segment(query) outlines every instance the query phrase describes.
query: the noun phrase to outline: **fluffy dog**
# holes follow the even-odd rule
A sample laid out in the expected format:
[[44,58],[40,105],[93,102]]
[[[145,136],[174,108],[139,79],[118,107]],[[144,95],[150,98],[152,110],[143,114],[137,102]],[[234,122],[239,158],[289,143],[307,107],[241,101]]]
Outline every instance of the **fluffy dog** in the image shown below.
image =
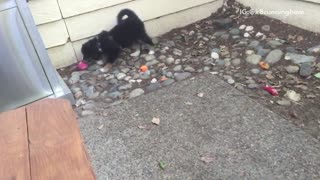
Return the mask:
[[[131,46],[135,43],[139,43],[143,42],[153,46],[153,42],[146,32],[144,24],[138,16],[131,10],[127,9],[122,9],[119,13],[117,17],[117,25],[109,31],[103,31],[96,37],[88,41],[82,45],[81,51],[83,55],[83,60],[89,63],[92,63],[101,59],[105,60],[104,61],[104,68],[100,70],[105,71],[111,69],[112,65],[116,60],[121,52],[121,48],[127,48]],[[127,19],[123,19],[126,15]]]

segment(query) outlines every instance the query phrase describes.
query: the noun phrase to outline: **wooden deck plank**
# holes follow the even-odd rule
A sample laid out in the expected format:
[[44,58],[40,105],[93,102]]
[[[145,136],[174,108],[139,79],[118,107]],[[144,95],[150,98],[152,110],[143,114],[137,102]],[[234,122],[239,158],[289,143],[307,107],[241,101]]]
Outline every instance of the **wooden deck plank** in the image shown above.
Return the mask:
[[0,180],[30,180],[30,174],[29,159],[27,131],[26,116],[25,108],[21,108],[6,112],[0,114]]
[[30,158],[31,174],[32,180],[91,180],[96,179],[94,175],[83,144],[74,112],[68,101],[59,99],[47,99],[32,104],[26,107],[27,109],[27,120],[29,131],[29,140]]

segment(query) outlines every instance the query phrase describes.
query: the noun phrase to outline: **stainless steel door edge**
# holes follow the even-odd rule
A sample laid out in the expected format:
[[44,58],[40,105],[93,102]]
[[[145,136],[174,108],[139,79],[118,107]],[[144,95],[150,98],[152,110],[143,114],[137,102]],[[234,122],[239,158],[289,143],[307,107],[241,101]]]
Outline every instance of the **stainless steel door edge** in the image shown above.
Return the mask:
[[0,11],[1,11],[12,8],[17,6],[15,1],[13,0],[0,0]]
[[33,42],[41,63],[44,69],[51,86],[55,95],[55,97],[64,97],[71,101],[74,105],[75,100],[70,90],[61,78],[52,64],[50,59],[48,55],[44,44],[39,33],[37,28],[36,28],[34,20],[27,3],[23,0],[16,0],[17,5],[20,12],[22,16],[23,22],[29,22],[24,24],[27,28],[30,37]]
[[53,92],[40,62],[37,54],[29,37],[17,8],[12,8],[0,12],[0,23],[1,27],[0,32],[0,52],[1,56],[0,65],[0,109],[1,111],[10,109],[27,104],[27,103],[35,101],[41,98],[51,96]]

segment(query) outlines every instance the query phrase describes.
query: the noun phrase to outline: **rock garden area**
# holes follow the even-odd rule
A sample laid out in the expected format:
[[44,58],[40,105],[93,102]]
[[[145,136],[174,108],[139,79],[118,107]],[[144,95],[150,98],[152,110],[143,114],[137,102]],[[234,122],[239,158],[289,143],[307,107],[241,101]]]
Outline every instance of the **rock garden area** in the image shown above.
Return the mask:
[[[124,100],[142,95],[170,85],[184,79],[191,78],[199,73],[210,73],[214,76],[218,76],[230,84],[230,88],[236,88],[262,104],[267,108],[279,114],[316,138],[320,139],[320,35],[288,25],[276,20],[260,15],[240,15],[236,12],[217,13],[206,19],[182,28],[177,29],[154,39],[155,45],[155,54],[150,54],[146,51],[135,57],[129,55],[135,51],[131,49],[125,49],[111,71],[107,72],[100,72],[100,65],[91,65],[87,71],[77,71],[74,65],[58,70],[73,92],[76,99],[76,110],[80,116],[87,116],[97,113],[104,113],[95,111],[97,102],[107,103],[111,106]],[[139,71],[142,65],[148,66],[148,70],[144,72]]]

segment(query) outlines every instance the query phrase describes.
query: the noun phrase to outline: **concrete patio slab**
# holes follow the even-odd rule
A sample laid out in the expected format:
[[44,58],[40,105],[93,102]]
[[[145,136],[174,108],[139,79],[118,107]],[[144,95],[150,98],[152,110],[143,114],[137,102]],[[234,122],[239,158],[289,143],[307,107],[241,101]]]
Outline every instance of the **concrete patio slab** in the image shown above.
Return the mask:
[[[304,132],[232,87],[211,74],[202,74],[193,79],[180,82],[146,95],[138,97],[109,108],[104,104],[98,104],[95,109],[96,115],[79,118],[82,134],[84,138],[98,178],[102,180],[135,179],[173,179],[177,180],[196,179],[291,179],[320,179],[320,146],[319,142]],[[160,125],[156,125],[151,122],[154,117],[160,118]],[[159,167],[159,162],[163,162],[167,165],[163,170]],[[199,93],[203,93],[203,97],[196,96]],[[207,163],[202,160],[211,161]]]

